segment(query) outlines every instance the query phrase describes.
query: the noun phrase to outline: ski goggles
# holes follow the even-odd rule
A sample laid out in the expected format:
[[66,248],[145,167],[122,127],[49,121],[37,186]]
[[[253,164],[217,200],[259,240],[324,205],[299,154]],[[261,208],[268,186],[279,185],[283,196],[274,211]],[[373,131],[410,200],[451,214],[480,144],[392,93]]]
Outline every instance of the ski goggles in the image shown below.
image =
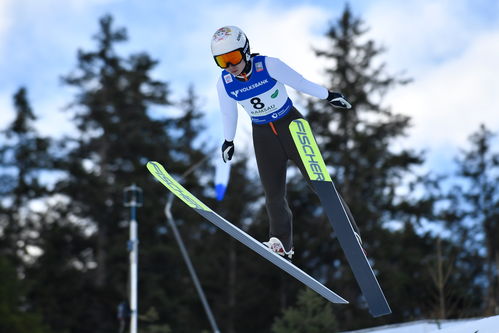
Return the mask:
[[214,57],[215,61],[219,67],[226,69],[229,65],[229,64],[236,65],[240,63],[243,59],[243,54],[240,48],[237,50],[233,51],[223,54],[215,56]]

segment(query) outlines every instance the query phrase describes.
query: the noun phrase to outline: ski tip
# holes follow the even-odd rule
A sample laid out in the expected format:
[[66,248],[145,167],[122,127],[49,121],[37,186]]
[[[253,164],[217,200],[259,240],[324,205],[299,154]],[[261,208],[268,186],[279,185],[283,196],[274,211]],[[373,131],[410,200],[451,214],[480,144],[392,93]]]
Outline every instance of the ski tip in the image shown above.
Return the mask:
[[154,170],[154,169],[156,170],[164,168],[162,164],[156,161],[148,161],[146,164],[146,168],[150,171]]

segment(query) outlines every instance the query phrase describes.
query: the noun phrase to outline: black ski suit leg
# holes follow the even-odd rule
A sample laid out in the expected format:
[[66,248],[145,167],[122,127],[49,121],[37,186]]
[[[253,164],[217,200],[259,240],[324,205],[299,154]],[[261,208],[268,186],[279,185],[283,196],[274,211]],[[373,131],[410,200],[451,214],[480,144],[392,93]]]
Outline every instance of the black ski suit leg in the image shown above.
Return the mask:
[[279,138],[273,131],[272,127],[268,124],[264,125],[253,125],[253,141],[258,169],[262,185],[265,193],[266,207],[269,218],[270,226],[269,231],[270,237],[277,237],[283,244],[286,251],[290,250],[292,246],[292,213],[286,199],[286,175],[288,158],[280,142]]
[[[266,207],[270,222],[270,237],[276,237],[280,239],[287,252],[291,249],[293,242],[293,234],[292,230],[293,226],[292,213],[286,199],[286,181],[287,161],[292,160],[298,168],[314,193],[315,192],[291,135],[289,129],[289,125],[292,121],[303,117],[297,109],[293,108],[286,116],[270,124],[260,125],[253,124],[253,141],[258,169],[265,194],[266,202]],[[359,229],[353,216],[348,206],[340,194],[339,196],[351,223],[355,231],[360,235]]]

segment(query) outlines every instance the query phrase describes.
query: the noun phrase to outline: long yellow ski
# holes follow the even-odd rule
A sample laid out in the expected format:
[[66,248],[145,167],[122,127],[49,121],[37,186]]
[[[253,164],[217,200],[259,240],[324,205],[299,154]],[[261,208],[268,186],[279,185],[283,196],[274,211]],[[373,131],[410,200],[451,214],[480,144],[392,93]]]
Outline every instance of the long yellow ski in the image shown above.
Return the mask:
[[265,246],[243,231],[228,221],[217,214],[193,195],[189,192],[172,177],[167,172],[163,166],[157,162],[151,161],[147,163],[147,168],[154,177],[185,203],[210,222],[260,255],[304,284],[312,289],[331,302],[343,304],[347,304],[348,302],[299,268],[280,256],[272,252]]
[[375,317],[386,315],[392,313],[383,292],[365,254],[355,235],[347,214],[332,180],[329,174],[308,122],[304,119],[296,119],[289,126],[293,139],[312,184],[318,195],[328,218],[335,232],[356,280],[368,304],[371,314]]

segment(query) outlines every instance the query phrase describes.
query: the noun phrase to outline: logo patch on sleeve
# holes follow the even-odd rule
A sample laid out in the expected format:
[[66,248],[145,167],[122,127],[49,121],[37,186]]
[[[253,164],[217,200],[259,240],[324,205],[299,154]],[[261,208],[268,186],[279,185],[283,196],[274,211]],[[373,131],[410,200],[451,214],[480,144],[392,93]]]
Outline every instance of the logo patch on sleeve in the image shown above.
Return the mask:
[[255,63],[256,71],[259,72],[263,71],[264,67],[263,69],[263,65],[262,62],[257,62]]
[[225,75],[224,76],[224,80],[226,84],[228,84],[232,82],[233,82],[232,76],[231,74],[227,74]]

